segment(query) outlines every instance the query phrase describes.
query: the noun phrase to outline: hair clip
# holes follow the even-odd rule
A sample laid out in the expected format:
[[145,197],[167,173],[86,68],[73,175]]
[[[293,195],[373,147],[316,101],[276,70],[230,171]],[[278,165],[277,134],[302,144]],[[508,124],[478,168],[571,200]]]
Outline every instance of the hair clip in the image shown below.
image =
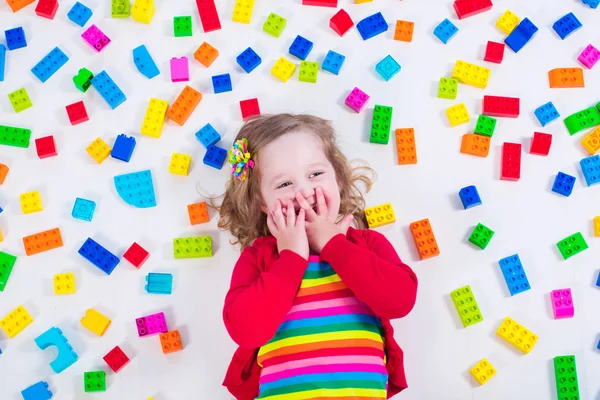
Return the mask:
[[248,178],[249,168],[254,168],[254,162],[251,158],[251,154],[247,150],[248,146],[248,142],[246,138],[241,138],[243,139],[235,141],[229,152],[229,163],[232,169],[233,176],[241,180]]

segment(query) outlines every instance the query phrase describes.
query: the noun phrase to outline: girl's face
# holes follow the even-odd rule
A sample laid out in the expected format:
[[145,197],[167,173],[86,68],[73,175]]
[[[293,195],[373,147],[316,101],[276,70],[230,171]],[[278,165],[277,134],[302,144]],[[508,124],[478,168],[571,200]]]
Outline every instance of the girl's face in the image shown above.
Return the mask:
[[280,200],[285,214],[287,201],[291,199],[294,205],[294,211],[298,213],[300,206],[294,198],[296,193],[301,194],[316,211],[316,204],[315,187],[321,187],[326,195],[328,209],[335,211],[335,215],[339,214],[340,202],[340,195],[335,173],[332,165],[323,152],[320,137],[307,130],[300,130],[285,134],[270,143],[260,151],[259,168],[261,175],[260,189],[263,201],[262,211],[266,213],[273,211],[276,200]]

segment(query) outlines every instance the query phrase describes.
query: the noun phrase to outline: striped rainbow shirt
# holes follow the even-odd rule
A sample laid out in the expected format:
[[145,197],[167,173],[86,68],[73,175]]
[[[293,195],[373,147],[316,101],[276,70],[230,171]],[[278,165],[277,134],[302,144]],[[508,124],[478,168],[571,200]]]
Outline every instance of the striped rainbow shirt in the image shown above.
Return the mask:
[[328,263],[320,261],[319,256],[310,256],[308,265],[292,307],[273,338],[258,351],[258,362],[262,367],[258,399],[276,400],[333,399],[373,400],[386,399],[388,376],[386,372],[382,324],[369,307],[355,297]]

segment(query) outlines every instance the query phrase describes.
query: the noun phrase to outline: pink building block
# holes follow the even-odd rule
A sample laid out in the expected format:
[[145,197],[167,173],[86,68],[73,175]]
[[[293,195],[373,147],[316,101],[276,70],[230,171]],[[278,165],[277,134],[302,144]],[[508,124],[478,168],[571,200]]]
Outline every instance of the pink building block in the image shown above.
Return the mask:
[[188,58],[184,56],[180,58],[171,58],[170,62],[171,78],[172,82],[176,82],[189,81],[189,71]]
[[168,330],[164,314],[163,312],[150,315],[136,319],[136,324],[138,332],[138,336],[141,337],[160,333],[164,333],[168,332]]
[[570,318],[574,316],[574,307],[572,298],[571,289],[568,288],[564,289],[553,290],[551,293],[551,298],[554,316],[555,319],[566,318]]
[[362,91],[357,87],[355,87],[345,100],[345,104],[358,113],[363,109],[370,97],[370,96]]
[[80,36],[98,53],[112,41],[99,29],[93,24]]
[[589,69],[593,69],[592,68],[600,58],[600,51],[593,46],[594,45],[589,44],[582,52],[577,59],[585,66]]

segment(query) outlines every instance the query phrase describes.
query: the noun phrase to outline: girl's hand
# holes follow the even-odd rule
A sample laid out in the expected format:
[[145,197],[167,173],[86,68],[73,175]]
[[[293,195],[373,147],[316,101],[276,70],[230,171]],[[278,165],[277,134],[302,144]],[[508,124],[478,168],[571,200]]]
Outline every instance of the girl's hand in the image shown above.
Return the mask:
[[302,208],[296,217],[294,207],[291,198],[287,203],[286,210],[292,210],[292,212],[286,212],[285,216],[283,215],[281,202],[278,199],[275,204],[274,210],[267,215],[267,224],[271,233],[277,240],[277,245],[279,253],[284,250],[289,250],[294,252],[308,260],[309,248],[305,223],[305,212]]
[[317,213],[313,210],[307,200],[300,193],[296,193],[296,198],[301,208],[306,214],[306,232],[310,247],[316,252],[320,254],[324,246],[335,236],[341,233],[345,235],[353,220],[353,215],[345,216],[340,222],[336,224],[338,210],[334,210],[328,209],[328,195],[319,187],[315,188],[317,203]]

